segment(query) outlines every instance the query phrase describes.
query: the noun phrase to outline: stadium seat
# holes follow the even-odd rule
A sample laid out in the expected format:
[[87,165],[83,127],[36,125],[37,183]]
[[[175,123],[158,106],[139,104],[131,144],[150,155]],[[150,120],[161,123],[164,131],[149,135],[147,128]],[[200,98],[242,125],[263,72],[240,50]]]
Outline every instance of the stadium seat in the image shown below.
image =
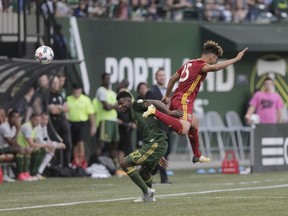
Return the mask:
[[245,150],[248,151],[250,150],[249,140],[249,136],[251,138],[252,127],[250,127],[244,126],[237,112],[233,111],[228,111],[225,116],[227,124],[227,126],[235,131],[237,142],[239,150],[239,158],[240,160],[244,160],[245,158]]
[[200,149],[203,155],[205,155],[210,158],[212,158],[212,156],[210,142],[208,130],[207,120],[205,115],[204,115],[200,118],[199,119],[199,130],[198,128],[199,134],[199,141]]
[[206,114],[208,130],[211,142],[213,140],[213,136],[215,133],[218,146],[220,160],[223,160],[225,157],[225,151],[227,150],[231,150],[231,149],[230,140],[232,144],[232,148],[234,151],[237,159],[239,159],[238,149],[236,139],[234,133],[235,133],[235,129],[227,127],[224,123],[221,117],[218,112],[214,111],[210,111]]
[[173,132],[173,139],[171,147],[171,153],[175,153],[179,152],[183,153],[188,154],[189,160],[193,161],[192,160],[193,156],[192,146],[191,148],[190,142],[188,136],[189,135],[181,136],[179,135],[175,132]]

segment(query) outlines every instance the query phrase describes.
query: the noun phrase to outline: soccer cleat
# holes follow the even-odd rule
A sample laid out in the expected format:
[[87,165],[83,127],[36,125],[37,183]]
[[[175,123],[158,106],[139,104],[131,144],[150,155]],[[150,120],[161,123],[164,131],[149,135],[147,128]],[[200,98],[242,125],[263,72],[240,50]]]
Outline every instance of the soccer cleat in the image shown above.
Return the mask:
[[27,180],[27,178],[25,174],[23,173],[19,173],[17,178],[19,181],[23,181]]
[[150,115],[154,115],[156,111],[156,109],[154,105],[152,103],[148,108],[146,112],[143,113],[143,117],[146,118]]
[[36,176],[38,180],[45,180],[47,178],[41,175],[42,174],[37,174]]
[[3,176],[3,181],[6,182],[15,182],[15,180],[6,175]]
[[36,181],[39,179],[35,176],[32,176],[28,173],[30,172],[25,172],[24,175],[26,177],[25,181]]
[[203,155],[199,156],[201,157],[193,156],[192,162],[195,163],[199,163],[197,162],[202,163],[206,163],[210,162],[210,158],[204,157]]
[[154,202],[156,201],[155,197],[154,199],[155,189],[148,188],[148,190],[147,194],[142,194],[144,195],[140,197],[133,201],[137,203],[142,202]]

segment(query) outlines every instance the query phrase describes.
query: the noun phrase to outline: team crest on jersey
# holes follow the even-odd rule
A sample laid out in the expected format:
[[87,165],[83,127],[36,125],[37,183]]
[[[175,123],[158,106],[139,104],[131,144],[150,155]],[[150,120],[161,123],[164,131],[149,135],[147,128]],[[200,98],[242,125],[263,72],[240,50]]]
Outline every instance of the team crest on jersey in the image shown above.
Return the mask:
[[251,94],[253,94],[257,88],[257,90],[261,89],[261,87],[265,79],[265,78],[269,77],[273,79],[274,80],[275,88],[275,92],[279,93],[281,96],[283,101],[287,106],[288,104],[288,77],[287,64],[286,60],[282,57],[277,55],[270,54],[262,57],[258,59],[252,71],[250,79],[250,90]]

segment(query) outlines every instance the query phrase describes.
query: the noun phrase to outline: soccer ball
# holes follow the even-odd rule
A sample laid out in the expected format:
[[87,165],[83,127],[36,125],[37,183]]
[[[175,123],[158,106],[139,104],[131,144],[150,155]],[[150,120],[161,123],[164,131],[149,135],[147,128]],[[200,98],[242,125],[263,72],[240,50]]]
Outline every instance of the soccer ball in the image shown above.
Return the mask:
[[40,47],[36,49],[35,54],[35,59],[42,64],[47,64],[51,63],[54,57],[54,53],[52,49],[50,47],[46,46],[40,46]]
[[260,118],[258,114],[252,114],[250,118],[250,120],[252,123],[253,124],[259,124],[260,122]]

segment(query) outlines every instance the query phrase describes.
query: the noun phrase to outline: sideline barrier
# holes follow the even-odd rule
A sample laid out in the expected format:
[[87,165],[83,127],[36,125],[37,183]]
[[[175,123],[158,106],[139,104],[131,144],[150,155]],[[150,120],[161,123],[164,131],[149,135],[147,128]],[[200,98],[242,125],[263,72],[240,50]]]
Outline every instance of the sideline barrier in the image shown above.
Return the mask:
[[259,172],[282,171],[288,171],[288,124],[260,124],[255,127],[254,133],[254,138],[251,144],[251,164],[253,172]]

